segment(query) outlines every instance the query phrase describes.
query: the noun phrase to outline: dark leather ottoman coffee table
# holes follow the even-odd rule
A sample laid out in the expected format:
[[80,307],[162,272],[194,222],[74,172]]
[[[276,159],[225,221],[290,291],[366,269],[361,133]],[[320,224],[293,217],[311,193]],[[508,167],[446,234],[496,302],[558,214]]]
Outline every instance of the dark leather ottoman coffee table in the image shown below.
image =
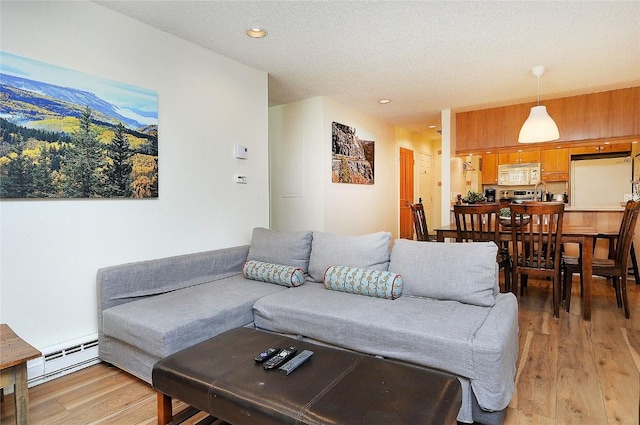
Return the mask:
[[[274,334],[245,328],[232,330],[165,358],[155,364],[152,374],[153,385],[158,393],[158,424],[176,423],[172,414],[171,399],[175,398],[214,417],[234,425],[279,424],[347,424],[351,425],[402,424],[454,424],[461,405],[461,384],[454,376],[429,369],[304,342]],[[254,362],[254,357],[266,348],[274,346],[285,348],[292,345],[298,348],[298,354],[304,350],[313,350],[314,355],[289,375],[280,374],[277,370],[265,371],[261,364]]]

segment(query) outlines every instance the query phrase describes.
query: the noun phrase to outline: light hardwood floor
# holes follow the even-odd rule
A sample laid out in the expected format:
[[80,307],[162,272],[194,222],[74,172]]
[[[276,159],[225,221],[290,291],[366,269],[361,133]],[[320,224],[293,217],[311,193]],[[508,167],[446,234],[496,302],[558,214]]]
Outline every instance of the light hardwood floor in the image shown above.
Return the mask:
[[[523,424],[580,424],[584,425],[617,424],[638,424],[640,397],[640,287],[628,279],[631,319],[626,321],[621,310],[616,307],[613,290],[604,279],[595,278],[592,317],[591,323],[582,320],[579,295],[576,282],[570,314],[562,311],[560,319],[553,319],[549,281],[531,279],[525,295],[519,299],[519,355],[517,373],[517,390],[508,408],[504,425]],[[30,389],[31,424],[118,424],[127,425],[156,423],[156,395],[149,385],[117,369],[100,364]],[[12,395],[7,395],[1,407],[0,424],[14,423]]]

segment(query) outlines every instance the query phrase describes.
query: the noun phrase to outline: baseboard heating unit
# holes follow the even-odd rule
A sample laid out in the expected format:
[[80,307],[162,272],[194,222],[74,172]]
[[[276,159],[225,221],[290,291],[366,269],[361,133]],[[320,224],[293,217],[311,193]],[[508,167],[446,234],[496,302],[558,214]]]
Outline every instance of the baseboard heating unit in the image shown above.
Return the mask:
[[99,363],[98,352],[98,342],[97,333],[89,336],[47,348],[42,350],[43,356],[28,362],[28,381],[29,387],[35,386],[51,380],[74,372],[86,367]]

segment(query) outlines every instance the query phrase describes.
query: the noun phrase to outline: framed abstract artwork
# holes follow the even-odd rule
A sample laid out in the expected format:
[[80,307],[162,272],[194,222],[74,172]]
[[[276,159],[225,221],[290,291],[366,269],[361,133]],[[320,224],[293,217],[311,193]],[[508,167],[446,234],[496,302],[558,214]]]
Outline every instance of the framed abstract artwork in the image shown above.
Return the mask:
[[355,128],[335,122],[332,122],[332,182],[337,183],[344,183],[374,185],[375,141],[371,140],[367,140],[359,137]]

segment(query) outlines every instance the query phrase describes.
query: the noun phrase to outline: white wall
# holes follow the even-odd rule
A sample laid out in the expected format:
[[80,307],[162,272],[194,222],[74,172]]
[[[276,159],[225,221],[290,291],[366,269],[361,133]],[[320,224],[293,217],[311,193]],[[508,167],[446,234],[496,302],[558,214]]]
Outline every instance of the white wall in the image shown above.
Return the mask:
[[[392,240],[399,236],[399,149],[395,140],[395,128],[379,122],[370,117],[325,97],[324,99],[323,139],[325,148],[323,157],[325,186],[324,192],[325,200],[325,231],[336,233],[358,235],[379,231],[387,231],[392,233]],[[374,185],[339,184],[331,182],[332,134],[332,125],[334,121],[356,128],[356,135],[362,138],[375,141],[375,150]]]
[[434,198],[434,210],[435,212],[433,226],[439,226],[449,224],[449,216],[444,221],[441,216],[442,208],[442,192],[443,182],[446,181],[450,182],[450,176],[443,175],[442,156],[443,158],[442,149],[442,144],[440,140],[432,141],[432,147],[434,154],[434,176],[438,177],[434,184],[433,194]]
[[452,184],[451,180],[454,172],[451,168],[451,159],[454,155],[455,151],[455,114],[451,114],[451,110],[447,109],[441,111],[441,127],[442,131],[441,148],[441,156],[440,160],[442,181],[441,188],[441,214],[440,212],[441,225],[446,225],[450,223],[450,215]]
[[323,171],[326,165],[323,161],[324,149],[322,126],[322,110],[323,100],[320,96],[301,101],[269,108],[269,132],[271,228],[275,230],[323,230],[325,226],[324,210],[325,200],[322,194],[325,182]]
[[[398,150],[393,128],[325,97],[317,97],[302,101],[270,108],[269,113],[271,185],[271,225],[273,229],[288,230],[310,229],[336,233],[357,235],[380,231],[390,231],[395,239],[398,234],[398,205],[399,187]],[[331,147],[332,125],[334,121],[356,128],[357,135],[375,140],[375,185],[338,184],[331,182]],[[295,176],[294,168],[287,161],[300,165],[303,192],[302,196],[284,197],[284,184],[289,189],[296,186],[287,182],[286,175],[290,178]]]
[[[0,48],[4,51],[118,81],[156,90],[159,98],[159,198],[155,200],[6,200],[0,202],[0,322],[7,323],[21,336],[39,349],[97,333],[95,274],[99,267],[127,262],[249,243],[252,227],[269,225],[267,75],[89,2],[4,2],[0,4]],[[234,159],[233,147],[237,142],[248,146],[249,160]],[[247,174],[248,185],[234,184],[233,177],[237,173]]]

